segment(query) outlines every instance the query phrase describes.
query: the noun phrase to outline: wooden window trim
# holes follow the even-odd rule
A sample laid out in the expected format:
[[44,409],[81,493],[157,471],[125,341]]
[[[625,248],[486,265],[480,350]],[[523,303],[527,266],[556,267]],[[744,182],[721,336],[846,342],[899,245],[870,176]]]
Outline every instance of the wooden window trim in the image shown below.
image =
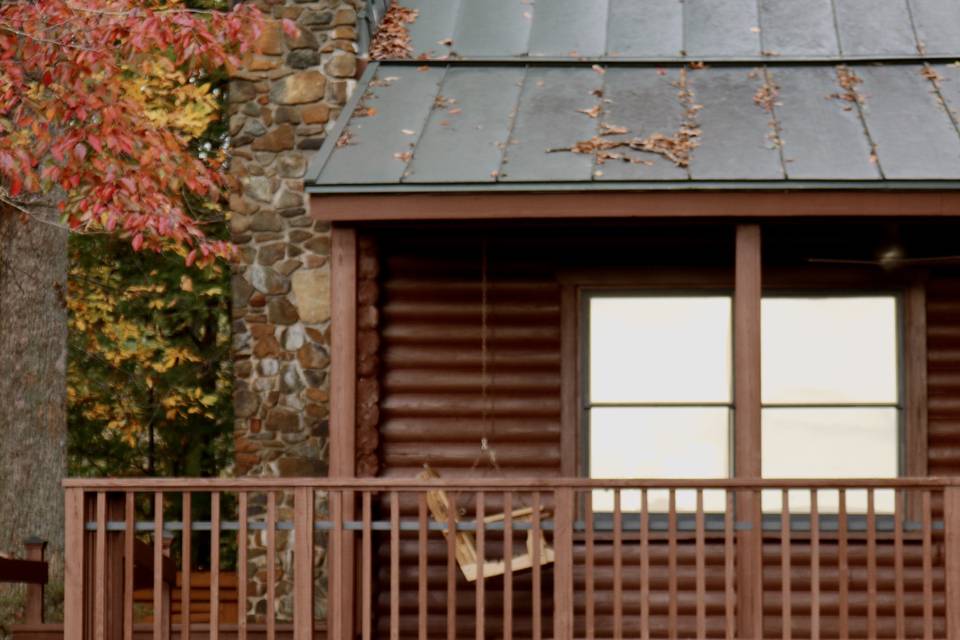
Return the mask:
[[[901,475],[912,477],[925,477],[928,467],[926,312],[926,276],[922,273],[886,274],[878,269],[835,269],[812,266],[808,269],[764,269],[762,289],[852,292],[861,289],[896,294],[900,301],[902,317],[900,375],[904,389],[901,398],[904,430]],[[581,312],[584,293],[589,290],[616,289],[669,290],[686,289],[734,291],[734,273],[732,269],[670,270],[640,269],[608,270],[564,270],[558,274],[561,300],[561,467],[563,475],[583,476],[586,472],[581,455],[585,434],[581,408],[583,404],[581,384],[583,361],[581,342]],[[740,465],[735,451],[733,463],[735,470]]]

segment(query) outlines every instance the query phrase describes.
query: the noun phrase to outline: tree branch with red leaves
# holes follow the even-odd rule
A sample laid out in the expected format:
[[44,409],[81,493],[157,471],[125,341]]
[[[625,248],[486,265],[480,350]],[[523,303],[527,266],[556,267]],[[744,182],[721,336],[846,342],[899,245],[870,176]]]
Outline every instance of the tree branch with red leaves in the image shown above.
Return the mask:
[[152,117],[142,98],[136,95],[138,74],[146,74],[160,56],[188,78],[201,78],[225,67],[235,66],[260,33],[262,18],[257,10],[246,3],[224,12],[191,9],[178,4],[129,0],[21,0],[0,3],[0,200],[25,213],[38,195],[60,191],[61,222],[74,231],[105,231],[125,234],[136,248],[160,249],[173,244],[189,247],[187,262],[206,262],[230,253],[229,243],[207,239],[187,200],[218,201],[224,184],[223,157],[198,157],[190,148],[191,136]]

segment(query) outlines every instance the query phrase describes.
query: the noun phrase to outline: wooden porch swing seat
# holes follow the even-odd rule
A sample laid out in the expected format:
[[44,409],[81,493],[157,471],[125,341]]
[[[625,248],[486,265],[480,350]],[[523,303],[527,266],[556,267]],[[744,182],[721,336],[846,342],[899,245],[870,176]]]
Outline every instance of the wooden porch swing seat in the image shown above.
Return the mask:
[[[468,531],[457,531],[455,538],[455,555],[458,566],[468,582],[475,582],[480,574],[478,569],[482,560],[482,578],[488,578],[506,574],[507,559],[489,560],[479,558],[476,547],[475,533]],[[547,542],[542,529],[537,537],[532,529],[527,531],[525,552],[510,559],[511,571],[516,572],[531,569],[534,565],[534,555],[535,545],[539,545],[539,562],[541,566],[554,563],[554,550]],[[442,489],[426,491],[426,501],[434,521],[446,526],[449,522],[449,515],[452,509],[454,522],[460,522],[460,514],[451,501],[447,492]],[[511,511],[511,519],[515,522],[532,522],[533,509],[528,507]],[[440,477],[435,471],[427,467],[417,478],[425,480],[434,480]],[[486,524],[504,521],[506,513],[488,515],[483,521]],[[550,516],[550,510],[540,508],[541,518]],[[444,535],[449,537],[450,531],[445,527]]]

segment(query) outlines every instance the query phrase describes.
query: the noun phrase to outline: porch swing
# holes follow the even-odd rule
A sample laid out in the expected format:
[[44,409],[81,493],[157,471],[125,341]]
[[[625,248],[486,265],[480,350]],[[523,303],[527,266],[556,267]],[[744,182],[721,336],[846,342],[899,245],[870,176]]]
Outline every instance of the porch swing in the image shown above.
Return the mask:
[[[536,535],[532,528],[527,530],[526,541],[523,552],[508,559],[488,560],[478,555],[475,534],[471,531],[450,531],[449,526],[451,514],[454,523],[459,523],[465,511],[456,504],[444,489],[435,489],[427,492],[426,500],[433,519],[445,527],[443,536],[455,535],[455,557],[462,574],[468,582],[475,582],[481,574],[484,579],[504,575],[509,564],[511,571],[515,572],[531,569],[534,565],[535,550],[539,551],[539,565],[546,565],[554,562],[554,549],[548,544],[542,529]],[[481,248],[481,385],[483,434],[480,444],[480,449],[471,467],[471,471],[476,470],[482,457],[486,456],[491,468],[502,474],[496,459],[495,451],[490,445],[490,420],[488,405],[488,269],[487,241],[484,237]],[[510,511],[511,521],[528,524],[533,521],[534,511],[530,506]],[[417,477],[423,480],[437,480],[441,476],[425,462],[424,469]],[[505,521],[507,513],[487,515],[483,520],[483,525]],[[540,507],[540,517],[550,516],[550,510]],[[482,574],[478,571],[482,565]]]

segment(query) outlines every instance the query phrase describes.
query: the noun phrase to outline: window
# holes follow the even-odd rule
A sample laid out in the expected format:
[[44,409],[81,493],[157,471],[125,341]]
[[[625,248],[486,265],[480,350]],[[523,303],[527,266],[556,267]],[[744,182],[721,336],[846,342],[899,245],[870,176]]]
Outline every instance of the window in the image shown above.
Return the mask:
[[[728,478],[733,472],[732,445],[732,298],[724,295],[593,294],[586,296],[586,376],[584,413],[586,462],[591,478]],[[897,298],[891,295],[806,297],[769,295],[762,300],[762,423],[761,464],[764,477],[895,477],[899,471],[901,422]],[[864,510],[866,498],[851,491],[846,503],[851,511]],[[822,511],[836,509],[837,493],[824,492],[819,501]],[[808,507],[808,493],[800,491],[790,507],[797,512]],[[893,497],[877,493],[877,511],[890,511]],[[779,492],[764,496],[764,505],[773,511],[780,507]],[[596,495],[596,509],[611,509],[612,497]],[[665,508],[665,497],[650,496],[652,508]],[[678,508],[687,509],[690,497],[678,493]],[[623,509],[635,508],[626,494]]]
[[[896,477],[899,467],[899,430],[898,323],[897,300],[894,296],[852,297],[819,298],[767,297],[762,302],[762,439],[761,464],[764,477]],[[865,496],[851,493],[847,502],[852,510],[865,510]],[[877,509],[892,510],[892,495],[877,494]],[[836,508],[837,495],[828,493],[821,497],[824,508]],[[799,510],[809,506],[806,492],[798,492]],[[779,496],[767,496],[764,503],[771,508],[779,505]]]
[[[586,414],[589,475],[598,478],[642,477],[659,478],[725,478],[731,474],[730,450],[732,389],[731,298],[727,296],[687,296],[595,295],[588,297],[589,355]],[[612,496],[597,494],[594,507],[599,510],[612,510]],[[651,508],[666,508],[666,497],[650,494]],[[637,496],[623,496],[625,509],[636,508]],[[688,508],[691,496],[678,495],[678,508]]]

